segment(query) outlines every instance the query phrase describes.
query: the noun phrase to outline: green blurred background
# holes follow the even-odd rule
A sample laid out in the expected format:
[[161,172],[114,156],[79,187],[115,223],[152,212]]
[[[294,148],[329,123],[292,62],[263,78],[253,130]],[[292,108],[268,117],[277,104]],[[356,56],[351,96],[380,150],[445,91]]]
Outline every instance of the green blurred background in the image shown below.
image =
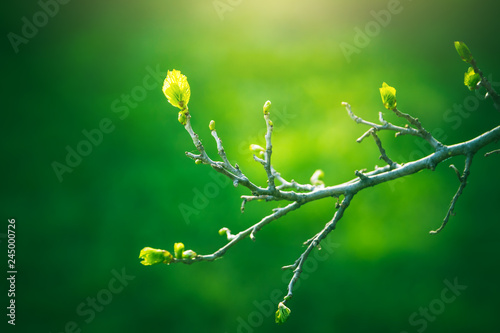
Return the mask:
[[[397,88],[398,108],[419,118],[428,130],[442,130],[446,145],[467,140],[499,124],[500,116],[489,101],[481,101],[462,84],[467,65],[458,58],[452,41],[465,40],[485,73],[493,73],[492,81],[500,82],[498,1],[402,1],[395,12],[378,24],[372,13],[393,9],[394,1],[228,1],[74,1],[59,5],[58,11],[44,23],[39,2],[6,2],[2,11],[2,138],[1,249],[6,252],[7,218],[15,218],[17,226],[17,332],[301,332],[452,332],[491,331],[498,327],[499,301],[499,156],[475,157],[469,183],[446,230],[435,237],[427,232],[438,227],[459,184],[448,163],[463,169],[463,158],[457,158],[435,169],[366,190],[356,196],[337,229],[329,236],[331,254],[325,249],[320,260],[312,260],[289,305],[293,312],[286,325],[276,326],[269,302],[286,291],[287,277],[279,267],[293,263],[304,249],[300,244],[318,232],[334,213],[333,199],[311,203],[264,228],[255,241],[245,240],[229,251],[221,261],[191,265],[145,267],[139,264],[138,253],[145,246],[170,249],[179,241],[201,254],[212,253],[226,242],[216,232],[224,225],[236,233],[263,218],[276,204],[251,203],[241,215],[239,195],[248,194],[246,189],[216,184],[207,166],[197,166],[183,154],[195,148],[160,90],[165,71],[176,68],[188,77],[192,92],[190,107],[193,125],[212,155],[217,151],[207,128],[213,118],[231,161],[237,161],[247,175],[263,186],[266,173],[253,161],[247,148],[250,143],[264,144],[262,106],[267,99],[273,102],[272,115],[275,125],[273,164],[284,177],[306,183],[316,168],[324,169],[326,183],[332,185],[354,178],[354,170],[383,165],[371,139],[359,144],[355,141],[367,128],[350,120],[340,102],[350,102],[356,114],[374,122],[383,109],[378,89],[384,81]],[[66,164],[67,149],[84,148],[85,132],[98,128],[103,120],[112,126],[72,170],[57,177],[52,163]],[[389,156],[401,163],[426,152],[419,140],[381,132],[381,138]],[[7,34],[21,35],[25,17],[32,23],[34,14],[41,27],[14,51]],[[468,286],[452,303],[441,302],[445,281]],[[215,193],[196,209],[193,200],[208,187]],[[357,47],[357,52],[346,57],[339,45]],[[180,207],[191,206],[199,213],[184,217]],[[2,278],[2,308],[7,307],[6,282]],[[462,115],[451,111],[455,104],[465,106]],[[121,284],[114,276],[125,273],[130,278]],[[433,306],[426,320],[418,311]],[[356,36],[367,29],[370,36],[364,40]],[[386,111],[386,119],[401,123]]]

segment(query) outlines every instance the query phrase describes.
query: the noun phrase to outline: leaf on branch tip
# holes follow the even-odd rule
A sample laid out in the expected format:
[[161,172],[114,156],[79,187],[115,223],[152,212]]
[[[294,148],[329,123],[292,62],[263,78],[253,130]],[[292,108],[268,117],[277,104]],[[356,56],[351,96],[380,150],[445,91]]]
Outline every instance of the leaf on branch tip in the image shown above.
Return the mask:
[[169,264],[173,258],[169,251],[159,249],[155,249],[150,247],[146,247],[142,249],[138,258],[143,259],[140,263],[146,266],[161,263]]
[[271,107],[271,103],[268,99],[268,101],[266,101],[263,107],[263,112],[265,115],[269,114],[269,112]]
[[288,318],[290,314],[291,310],[282,303],[284,302],[280,302],[278,306],[278,309],[275,314],[275,321],[277,324],[281,324],[285,323]]
[[472,55],[469,49],[465,43],[461,41],[455,41],[454,44],[457,51],[462,60],[468,63],[470,63],[473,59]]
[[395,109],[397,104],[396,99],[396,90],[395,88],[388,85],[387,83],[383,82],[382,86],[383,87],[379,88],[382,100],[383,103],[386,109],[391,110]]
[[190,87],[186,76],[179,71],[175,69],[171,71],[168,71],[164,83],[162,90],[167,99],[170,104],[178,108],[182,111],[186,109],[189,102],[190,96]]

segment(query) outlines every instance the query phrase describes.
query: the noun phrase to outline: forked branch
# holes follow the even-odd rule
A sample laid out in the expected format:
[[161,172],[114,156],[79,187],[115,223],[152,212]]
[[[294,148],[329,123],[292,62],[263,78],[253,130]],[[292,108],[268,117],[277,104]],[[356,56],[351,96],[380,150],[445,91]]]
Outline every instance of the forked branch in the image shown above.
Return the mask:
[[[235,186],[244,186],[250,190],[250,194],[241,196],[242,200],[241,211],[243,212],[247,203],[253,201],[284,201],[286,205],[273,209],[273,212],[251,226],[235,234],[225,227],[219,230],[219,234],[226,236],[228,242],[213,253],[202,255],[190,250],[184,251],[183,243],[176,243],[174,247],[174,257],[169,251],[144,248],[141,252],[140,257],[144,266],[159,263],[179,263],[190,264],[202,261],[212,261],[222,257],[227,251],[245,238],[256,239],[256,235],[263,227],[310,202],[331,197],[337,198],[336,210],[331,220],[316,234],[304,242],[306,248],[292,264],[281,268],[293,270],[293,274],[288,284],[286,295],[278,307],[275,320],[280,323],[285,321],[291,311],[285,305],[293,295],[293,290],[301,274],[305,262],[311,253],[336,227],[353,198],[358,192],[373,186],[410,175],[426,169],[434,170],[437,165],[455,156],[466,156],[464,169],[462,175],[454,165],[450,165],[457,175],[460,183],[440,227],[429,233],[436,234],[443,230],[453,213],[457,202],[467,184],[473,158],[480,149],[500,140],[500,125],[470,140],[450,145],[445,145],[432,136],[422,125],[419,119],[398,110],[396,106],[396,89],[384,83],[380,89],[383,105],[389,110],[409,123],[403,127],[395,125],[385,120],[381,111],[378,117],[379,123],[368,121],[356,116],[348,103],[343,102],[348,114],[355,122],[370,127],[355,141],[360,142],[371,135],[380,153],[380,157],[387,165],[381,167],[375,166],[373,170],[355,170],[356,177],[349,181],[327,187],[319,177],[323,174],[320,169],[314,173],[310,184],[299,184],[293,180],[288,181],[272,166],[271,159],[273,151],[272,140],[273,126],[270,109],[272,104],[268,101],[264,104],[263,112],[266,125],[265,148],[255,145],[250,146],[255,153],[254,159],[264,170],[267,176],[267,186],[259,186],[248,179],[238,165],[230,163],[221,140],[216,131],[214,121],[210,122],[209,127],[216,144],[220,161],[211,158],[207,153],[200,139],[191,126],[191,116],[187,108],[190,92],[186,77],[175,71],[168,73],[163,90],[170,103],[180,109],[179,120],[189,134],[198,153],[185,152],[187,156],[194,160],[197,164],[205,164],[229,178]],[[398,163],[389,157],[377,133],[377,131],[395,131],[395,136],[408,135],[416,136],[428,142],[433,149],[432,153],[422,158],[405,163]],[[484,87],[492,98],[496,108],[500,108],[500,98],[478,68],[468,49],[459,41],[454,44],[462,59],[471,64],[478,75],[465,82],[469,88]],[[500,153],[498,149],[485,154],[487,156]],[[477,75],[471,72],[465,75]]]

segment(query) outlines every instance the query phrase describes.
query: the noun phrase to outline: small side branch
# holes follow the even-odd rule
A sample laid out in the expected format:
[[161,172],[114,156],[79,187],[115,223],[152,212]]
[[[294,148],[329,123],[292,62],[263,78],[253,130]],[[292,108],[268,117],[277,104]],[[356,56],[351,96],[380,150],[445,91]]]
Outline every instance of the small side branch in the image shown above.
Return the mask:
[[435,149],[437,149],[443,146],[440,142],[433,137],[427,130],[425,130],[418,119],[419,118],[415,118],[408,114],[404,113],[400,111],[396,108],[394,108],[393,111],[397,116],[406,119],[411,125],[415,126],[420,137],[421,137],[427,141],[428,141],[431,146]]
[[496,149],[498,150],[489,151],[491,152],[485,153],[484,157],[485,155],[485,157],[495,154],[500,154],[500,149]]
[[192,128],[190,121],[191,116],[188,113],[187,117],[187,121],[185,126],[184,126],[187,132],[188,132],[192,139],[193,143],[198,151],[199,151],[200,155],[197,156],[200,160],[207,164],[212,164],[214,163],[207,154],[197,134],[196,134]]
[[241,176],[241,172],[238,168],[238,170],[234,167],[231,164],[228,160],[221,140],[218,136],[216,131],[215,129],[211,131],[211,133],[214,138],[216,142],[219,156],[223,159],[224,167],[230,171],[235,174],[240,174]]
[[[381,112],[379,115],[379,119],[383,124],[378,124],[371,122],[365,120],[357,116],[352,112],[351,107],[348,103],[342,101],[342,105],[344,105],[350,117],[357,123],[364,124],[374,128],[376,131],[387,130],[396,131],[396,136],[405,135],[411,135],[420,137],[428,141],[431,146],[436,150],[444,146],[438,141],[428,132],[424,129],[417,118],[414,118],[407,114],[403,113],[396,109],[393,110],[396,115],[405,119],[412,125],[416,127],[416,129],[408,126],[402,127],[394,125],[391,123],[384,120]],[[365,138],[370,135],[369,130],[356,140],[360,142]]]
[[232,237],[230,241],[224,246],[219,249],[215,252],[211,254],[207,255],[198,255],[194,258],[190,259],[173,259],[172,263],[178,263],[191,264],[195,262],[204,261],[213,261],[223,256],[226,252],[229,249],[245,238],[249,236],[253,241],[255,238],[255,233],[257,232],[266,225],[275,220],[280,218],[285,215],[289,212],[297,209],[302,205],[298,202],[294,202],[287,205],[286,207],[274,209],[273,213],[263,218],[262,220],[243,231],[240,232]]
[[273,128],[273,124],[270,118],[269,113],[265,113],[264,116],[265,122],[266,120],[267,131],[265,135],[266,146],[265,155],[265,160],[264,167],[268,178],[269,188],[272,192],[275,191],[275,184],[274,179],[275,177],[271,169],[271,165],[272,145],[271,140]]
[[464,189],[467,184],[467,179],[470,173],[470,167],[472,162],[473,156],[472,154],[468,154],[466,158],[464,170],[462,176],[460,176],[458,171],[455,166],[451,166],[455,171],[459,177],[460,185],[450,204],[450,206],[444,219],[441,225],[437,230],[433,230],[428,233],[432,234],[436,234],[443,230],[452,215],[454,215],[453,210],[454,212],[455,205],[458,199],[461,195]]
[[378,147],[381,154],[382,155],[378,158],[383,160],[391,167],[396,164],[388,157],[385,150],[382,146],[382,144],[375,130],[373,129],[371,132],[371,134],[374,139],[377,146]]
[[287,295],[284,298],[283,304],[284,303],[293,296],[293,289],[302,272],[303,266],[309,255],[314,248],[319,245],[322,240],[333,230],[334,230],[338,222],[342,217],[345,211],[349,205],[353,197],[353,194],[347,194],[341,203],[339,209],[335,213],[331,221],[330,221],[325,225],[324,229],[307,242],[308,244],[306,249],[295,262],[293,265],[282,267],[282,269],[293,269],[293,275],[289,283]]

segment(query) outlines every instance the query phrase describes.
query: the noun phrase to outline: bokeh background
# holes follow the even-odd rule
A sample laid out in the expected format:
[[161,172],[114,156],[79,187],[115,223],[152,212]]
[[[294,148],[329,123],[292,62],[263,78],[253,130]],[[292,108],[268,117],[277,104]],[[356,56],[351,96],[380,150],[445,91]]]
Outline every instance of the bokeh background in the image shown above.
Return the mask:
[[[201,254],[212,253],[226,242],[216,233],[223,225],[236,232],[257,222],[277,204],[251,202],[241,215],[239,196],[249,192],[220,183],[210,176],[210,168],[193,164],[183,153],[195,148],[177,119],[177,110],[168,104],[161,91],[161,80],[168,69],[178,69],[188,76],[192,91],[190,106],[193,124],[211,155],[217,153],[207,125],[213,118],[231,161],[237,161],[249,178],[265,185],[264,169],[253,161],[247,148],[250,143],[264,144],[263,102],[271,100],[275,126],[273,164],[284,177],[306,183],[316,168],[324,169],[326,184],[336,184],[353,178],[355,170],[381,165],[375,144],[369,139],[359,144],[355,141],[367,128],[350,120],[340,102],[349,101],[358,115],[374,121],[383,109],[378,89],[384,81],[397,88],[399,109],[417,116],[428,130],[438,131],[447,145],[469,139],[499,124],[500,116],[489,101],[481,101],[462,84],[467,65],[457,57],[452,41],[463,40],[468,44],[484,72],[491,73],[493,82],[500,82],[498,2],[494,1],[354,1],[226,1],[110,1],[74,1],[47,8],[54,13],[44,23],[41,4],[34,1],[4,3],[2,11],[2,118],[1,247],[6,271],[6,233],[8,217],[17,220],[17,326],[1,325],[18,332],[346,332],[452,332],[491,331],[498,327],[500,289],[499,262],[499,156],[475,157],[469,183],[446,230],[436,237],[427,233],[439,226],[459,183],[448,164],[463,168],[463,157],[401,180],[369,189],[357,195],[318,259],[311,261],[289,305],[293,312],[286,325],[276,326],[269,303],[286,291],[287,277],[279,267],[293,263],[304,249],[300,244],[321,229],[334,213],[334,200],[313,202],[264,228],[255,241],[245,240],[215,263],[146,267],[139,264],[138,253],[145,246],[169,249],[178,241]],[[390,157],[401,163],[428,152],[418,139],[383,133],[379,134]],[[103,126],[107,129],[88,154],[58,178],[52,163],[66,164],[68,149],[85,149],[85,132]],[[41,27],[14,50],[7,34],[21,35],[26,20],[32,22],[35,15]],[[447,304],[442,301],[446,281],[468,287]],[[398,9],[378,24],[372,13]],[[8,301],[4,277],[1,291],[3,312]],[[208,188],[213,191],[204,201],[195,194]],[[341,49],[348,44],[357,50],[348,56]],[[189,207],[195,212],[187,217],[179,207]],[[386,119],[402,124],[386,111]],[[427,318],[419,312],[431,306]],[[121,283],[115,275],[127,275]]]

